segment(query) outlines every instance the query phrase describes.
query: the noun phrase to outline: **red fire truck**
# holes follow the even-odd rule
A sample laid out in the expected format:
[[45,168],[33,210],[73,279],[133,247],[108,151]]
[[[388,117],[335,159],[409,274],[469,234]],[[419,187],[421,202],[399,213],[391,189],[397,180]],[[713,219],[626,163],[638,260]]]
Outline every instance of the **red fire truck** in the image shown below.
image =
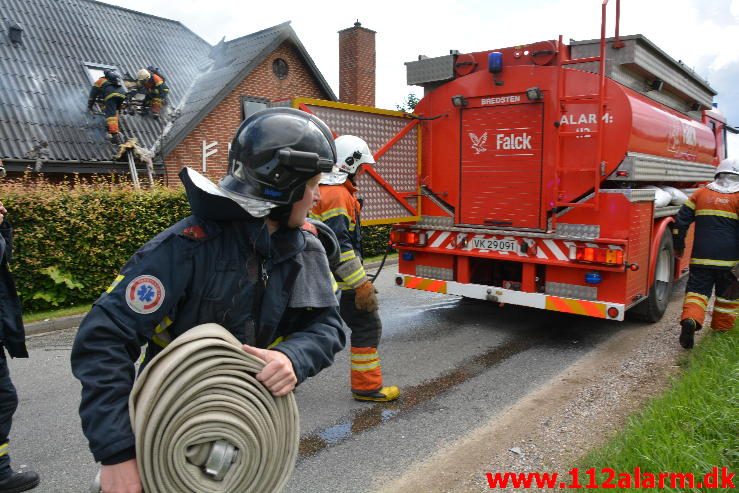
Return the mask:
[[305,99],[291,103],[324,119],[337,134],[350,133],[364,138],[376,152],[377,165],[358,179],[366,198],[362,224],[394,223],[390,240],[399,253],[398,285],[408,288],[622,321],[628,309],[645,320],[658,321],[664,313],[674,281],[687,272],[689,257],[675,258],[670,229],[679,205],[655,206],[655,188],[666,184],[688,194],[713,178],[715,167],[726,155],[726,130],[733,130],[712,103],[716,93],[700,76],[640,35],[619,37],[617,17],[615,37],[605,38],[606,5],[604,1],[600,39],[563,43],[562,38],[496,50],[421,59],[407,64],[408,84],[423,86],[425,94],[412,115],[368,107]]
[[421,118],[421,164],[419,219],[415,224],[399,224],[393,228],[392,240],[400,254],[397,284],[409,288],[622,321],[627,309],[651,322],[663,316],[674,281],[687,271],[688,256],[675,258],[670,229],[679,205],[655,208],[655,190],[649,185],[670,185],[688,194],[701,184],[713,179],[715,165],[726,156],[726,119],[711,105],[715,91],[691,69],[670,57],[641,35],[618,37],[618,18],[615,38],[605,39],[605,4],[600,39],[562,43],[562,39],[475,53],[450,55],[407,63],[409,84],[423,85],[426,94],[414,110]]

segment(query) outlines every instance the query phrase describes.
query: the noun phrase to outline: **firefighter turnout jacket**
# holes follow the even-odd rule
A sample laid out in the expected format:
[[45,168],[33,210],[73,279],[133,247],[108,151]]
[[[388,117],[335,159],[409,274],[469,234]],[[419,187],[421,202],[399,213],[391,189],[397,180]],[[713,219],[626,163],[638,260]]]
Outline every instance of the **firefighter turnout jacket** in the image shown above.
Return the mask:
[[691,223],[695,222],[695,231],[693,248],[690,262],[691,266],[698,266],[707,268],[730,269],[739,262],[739,193],[723,193],[707,188],[701,188],[692,194],[688,201],[682,206],[677,215],[673,228],[673,235],[674,245],[677,250],[683,250],[685,246],[685,237]]
[[[5,219],[0,225],[0,352],[1,354],[4,346],[12,358],[27,358],[28,354],[25,344],[25,332],[23,323],[21,302],[16,290],[15,282],[9,269],[9,264],[12,259],[12,225]],[[5,357],[0,354],[0,358]]]
[[172,340],[194,326],[209,322],[219,323],[244,343],[280,351],[290,358],[299,383],[331,364],[335,353],[343,348],[345,340],[325,252],[317,238],[302,230],[282,228],[270,235],[262,220],[219,221],[190,216],[171,227],[147,243],[129,260],[113,283],[96,302],[81,324],[73,347],[71,359],[73,372],[83,385],[80,413],[84,431],[95,459],[111,465],[135,457],[134,436],[129,422],[128,400],[135,376],[134,362],[139,358],[141,345],[147,344],[144,365]]
[[101,76],[93,85],[90,91],[88,99],[88,109],[92,109],[96,101],[99,100],[105,104],[111,99],[120,99],[122,103],[126,97],[125,90],[119,85],[115,85],[106,78]]
[[152,73],[149,79],[141,83],[141,86],[145,95],[144,105],[151,105],[153,111],[156,113],[160,110],[162,105],[166,103],[169,89],[164,79],[160,76],[158,74]]
[[125,89],[120,85],[116,85],[111,82],[105,77],[101,77],[93,85],[90,92],[88,100],[88,110],[92,110],[96,101],[101,101],[103,106],[103,112],[106,118],[106,128],[108,133],[113,134],[117,134],[120,130],[118,116],[118,111],[126,98]]
[[362,263],[360,212],[361,207],[356,195],[357,189],[348,178],[344,183],[335,185],[320,185],[321,201],[313,207],[310,218],[320,220],[332,229],[335,233],[340,246],[340,262],[338,267],[334,269],[340,289],[344,291],[355,289],[369,280]]

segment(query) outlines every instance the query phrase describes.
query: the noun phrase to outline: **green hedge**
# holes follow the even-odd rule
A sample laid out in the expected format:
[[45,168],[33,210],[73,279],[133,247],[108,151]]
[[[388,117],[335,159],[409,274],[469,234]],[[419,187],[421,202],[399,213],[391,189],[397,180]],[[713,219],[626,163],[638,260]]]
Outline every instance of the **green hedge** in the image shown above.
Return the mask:
[[9,212],[7,218],[14,226],[14,259],[12,268],[25,310],[29,312],[71,306],[92,301],[110,284],[119,269],[138,248],[155,235],[189,214],[189,206],[181,189],[157,187],[150,191],[135,191],[127,184],[98,178],[92,183],[75,182],[70,184],[31,183],[27,182],[3,183],[1,199]]
[[[8,210],[7,218],[14,226],[14,258],[12,267],[25,312],[34,312],[93,302],[109,285],[121,267],[135,251],[151,238],[174,223],[190,214],[189,206],[182,189],[161,187],[137,192],[128,184],[115,182],[110,179],[97,178],[91,182],[83,182],[78,179],[70,183],[55,184],[25,181],[3,182],[0,199]],[[383,254],[387,244],[389,226],[363,227],[363,245],[365,257]]]
[[391,225],[378,225],[376,226],[366,226],[361,228],[362,236],[362,250],[365,258],[369,258],[384,254],[388,246]]

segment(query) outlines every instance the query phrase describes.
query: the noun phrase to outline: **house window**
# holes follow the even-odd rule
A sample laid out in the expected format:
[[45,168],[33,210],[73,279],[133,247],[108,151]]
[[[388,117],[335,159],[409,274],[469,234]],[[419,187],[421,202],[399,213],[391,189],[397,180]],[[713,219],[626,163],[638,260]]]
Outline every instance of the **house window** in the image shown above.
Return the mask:
[[289,69],[287,62],[283,58],[278,58],[273,61],[272,68],[273,72],[278,79],[282,80],[287,78]]
[[242,107],[243,119],[245,119],[257,112],[267,108],[268,107],[269,99],[261,98],[245,96],[246,97],[242,97]]
[[99,78],[103,77],[103,72],[106,70],[112,70],[118,72],[120,75],[120,72],[116,66],[112,65],[108,65],[89,63],[84,63],[83,65],[85,69],[91,84],[95,83]]

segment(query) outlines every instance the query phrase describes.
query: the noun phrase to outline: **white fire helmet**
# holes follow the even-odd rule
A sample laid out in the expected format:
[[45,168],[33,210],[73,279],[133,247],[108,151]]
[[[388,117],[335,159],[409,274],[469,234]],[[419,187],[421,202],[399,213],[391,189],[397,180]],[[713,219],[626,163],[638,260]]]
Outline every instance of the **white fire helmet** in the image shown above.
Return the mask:
[[331,173],[324,174],[320,184],[331,185],[344,183],[349,176],[355,174],[360,166],[364,164],[375,164],[375,161],[367,143],[362,139],[358,137],[350,135],[343,135],[336,138],[335,142],[337,153],[337,161]]
[[716,169],[714,181],[708,184],[706,188],[722,193],[735,193],[739,192],[739,159],[733,158],[723,159]]
[[716,169],[715,174],[716,178],[720,173],[728,173],[736,175],[739,175],[739,159],[735,158],[728,158],[721,161],[721,162]]
[[138,71],[137,76],[137,80],[143,82],[148,80],[151,76],[150,72],[146,69],[142,69]]

